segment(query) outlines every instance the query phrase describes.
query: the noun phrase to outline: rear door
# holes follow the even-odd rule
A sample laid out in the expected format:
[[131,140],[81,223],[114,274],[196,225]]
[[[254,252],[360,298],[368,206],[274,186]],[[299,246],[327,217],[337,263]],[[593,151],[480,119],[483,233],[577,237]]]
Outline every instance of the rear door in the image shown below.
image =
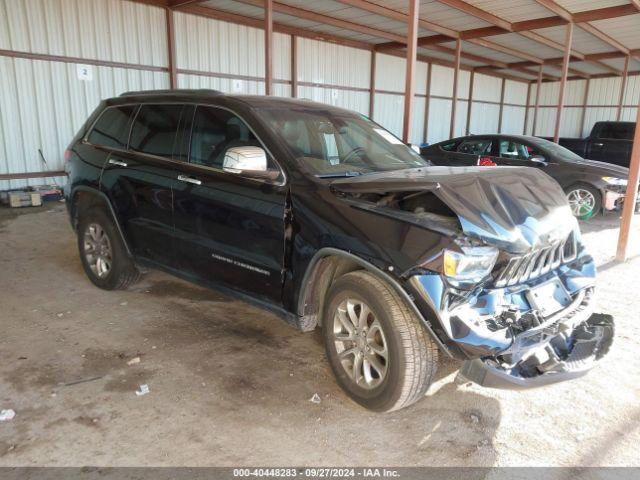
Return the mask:
[[448,164],[452,166],[471,166],[480,164],[482,158],[487,157],[491,154],[493,142],[492,142],[491,138],[481,137],[468,137],[460,142],[455,150],[451,152],[447,152]]
[[[224,171],[222,167],[225,152],[230,148],[240,146],[263,146],[246,122],[227,109],[210,106],[199,106],[195,112],[190,144],[190,163],[181,165],[174,193],[174,213],[176,233],[176,257],[181,270],[203,280],[216,282],[274,303],[281,303],[284,248],[284,226],[286,191],[282,175],[278,181],[251,178]],[[272,159],[271,168],[278,168]]]
[[421,155],[427,160],[436,165],[446,166],[451,165],[451,160],[456,154],[456,149],[459,143],[459,140],[453,140],[448,142],[445,142],[421,149]]
[[182,118],[187,118],[194,107],[177,104],[145,104],[140,107],[131,128],[128,151],[114,150],[108,160],[103,173],[102,182],[103,188],[111,199],[130,245],[136,255],[167,266],[175,266],[173,254],[173,195],[172,190],[178,182],[176,175],[177,154],[179,125]]

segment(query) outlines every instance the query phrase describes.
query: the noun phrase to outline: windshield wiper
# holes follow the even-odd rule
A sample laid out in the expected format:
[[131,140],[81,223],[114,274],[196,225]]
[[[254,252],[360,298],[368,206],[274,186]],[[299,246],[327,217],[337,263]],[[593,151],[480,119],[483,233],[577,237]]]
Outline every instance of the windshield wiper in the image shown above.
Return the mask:
[[315,175],[319,178],[332,178],[349,177],[353,177],[362,175],[362,172],[352,171],[348,171],[346,172],[338,172],[325,174]]

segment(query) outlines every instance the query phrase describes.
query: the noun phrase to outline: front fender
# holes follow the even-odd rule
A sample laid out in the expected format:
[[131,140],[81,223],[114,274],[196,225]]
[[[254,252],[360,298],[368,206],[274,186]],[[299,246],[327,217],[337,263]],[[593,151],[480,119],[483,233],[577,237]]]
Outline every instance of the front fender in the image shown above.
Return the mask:
[[[344,259],[371,273],[392,287],[406,304],[416,315],[439,347],[447,356],[452,357],[452,353],[434,332],[430,321],[416,305],[414,300],[396,279],[380,269],[370,262],[352,253],[331,247],[326,247],[317,251],[309,263],[304,275],[297,303],[297,312],[303,326],[311,321],[311,318],[317,316],[320,310],[319,297],[327,290],[329,285],[322,283],[323,273],[322,268],[328,268],[324,262],[328,259]],[[330,280],[332,275],[327,276]]]

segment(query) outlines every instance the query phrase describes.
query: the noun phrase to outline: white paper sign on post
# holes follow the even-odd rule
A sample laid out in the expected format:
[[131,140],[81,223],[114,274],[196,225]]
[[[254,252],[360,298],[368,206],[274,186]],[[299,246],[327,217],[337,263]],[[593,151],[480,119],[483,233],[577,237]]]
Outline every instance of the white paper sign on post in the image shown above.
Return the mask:
[[87,81],[89,82],[93,80],[93,74],[92,67],[89,65],[78,65],[77,68],[77,76],[80,81]]

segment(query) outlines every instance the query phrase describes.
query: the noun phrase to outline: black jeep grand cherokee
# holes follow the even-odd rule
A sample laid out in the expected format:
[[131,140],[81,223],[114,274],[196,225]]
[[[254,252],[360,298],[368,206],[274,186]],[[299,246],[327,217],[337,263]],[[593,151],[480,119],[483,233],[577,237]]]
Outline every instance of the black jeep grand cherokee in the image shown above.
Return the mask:
[[434,377],[439,355],[462,359],[461,379],[492,387],[519,388],[542,385],[583,375],[608,351],[614,333],[611,316],[593,313],[595,266],[581,243],[579,229],[559,186],[545,174],[534,169],[513,167],[491,169],[432,167],[389,132],[359,114],[310,101],[180,90],[130,93],[102,102],[68,148],[66,199],[84,268],[92,282],[103,289],[125,288],[140,277],[140,267],[156,267],[192,281],[215,287],[276,312],[305,332],[321,325],[329,362],[341,387],[357,402],[373,410],[388,411],[408,406],[423,396]]

